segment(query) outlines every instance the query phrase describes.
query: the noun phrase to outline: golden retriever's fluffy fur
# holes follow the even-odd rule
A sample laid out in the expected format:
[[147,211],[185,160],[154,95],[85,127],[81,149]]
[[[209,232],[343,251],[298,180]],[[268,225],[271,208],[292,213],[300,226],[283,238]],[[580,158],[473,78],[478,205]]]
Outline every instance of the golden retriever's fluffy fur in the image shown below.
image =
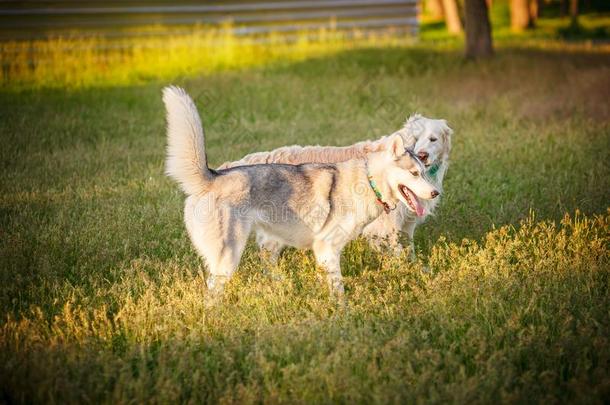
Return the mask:
[[303,146],[295,145],[282,147],[268,152],[256,152],[248,155],[238,161],[224,163],[217,169],[224,169],[241,166],[259,164],[281,163],[294,165],[308,163],[336,163],[365,157],[369,153],[379,151],[385,149],[385,144],[390,137],[386,137],[373,141],[363,141],[350,146],[342,147],[314,146]]

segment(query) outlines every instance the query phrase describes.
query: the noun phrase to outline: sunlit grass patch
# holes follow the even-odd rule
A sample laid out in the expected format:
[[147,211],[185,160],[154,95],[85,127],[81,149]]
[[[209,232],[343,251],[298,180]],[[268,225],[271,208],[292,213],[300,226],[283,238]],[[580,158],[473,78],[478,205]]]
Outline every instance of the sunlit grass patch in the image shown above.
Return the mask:
[[[420,264],[410,264],[402,258],[376,257],[376,268],[355,272],[345,277],[348,290],[344,306],[329,298],[308,254],[289,251],[279,267],[284,280],[272,280],[256,269],[256,259],[249,253],[221,303],[209,307],[202,277],[185,271],[176,261],[133,261],[124,268],[124,280],[105,293],[114,305],[91,305],[68,298],[52,319],[38,306],[3,320],[0,330],[0,352],[5,398],[40,401],[49,398],[65,401],[113,401],[128,398],[137,401],[304,401],[411,402],[427,399],[486,402],[499,399],[509,401],[602,398],[606,373],[608,340],[610,210],[604,215],[588,217],[578,213],[564,218],[560,224],[530,218],[517,227],[507,226],[489,232],[481,242],[465,240],[459,244],[438,243],[433,249],[427,273]],[[366,248],[361,240],[351,244],[344,255],[347,262],[359,259]]]
[[376,32],[354,30],[340,30],[329,27],[316,30],[304,30],[288,36],[272,33],[243,37],[235,35],[232,26],[227,24],[221,27],[195,27],[191,33],[178,35],[165,32],[159,26],[154,30],[158,35],[116,39],[100,37],[83,38],[78,36],[43,40],[0,42],[0,64],[3,70],[2,85],[7,86],[78,87],[96,85],[120,85],[141,83],[153,79],[166,79],[269,64],[281,61],[288,62],[299,61],[309,57],[321,56],[343,50],[375,46],[382,47],[403,45],[413,41],[413,37],[388,30]]

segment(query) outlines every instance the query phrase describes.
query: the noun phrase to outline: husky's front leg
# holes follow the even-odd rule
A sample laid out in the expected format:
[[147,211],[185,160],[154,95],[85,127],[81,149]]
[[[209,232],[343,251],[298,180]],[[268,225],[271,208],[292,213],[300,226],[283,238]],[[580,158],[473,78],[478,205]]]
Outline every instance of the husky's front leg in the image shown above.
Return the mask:
[[332,294],[343,295],[344,291],[344,287],[340,267],[340,255],[341,251],[340,247],[334,245],[328,241],[324,240],[314,242],[313,251],[318,265],[326,271],[327,275],[327,281]]
[[382,214],[376,219],[365,227],[363,231],[363,235],[375,249],[382,251],[388,248],[395,256],[399,256],[404,250],[399,238],[399,233],[403,215],[403,207],[399,207],[388,214]]

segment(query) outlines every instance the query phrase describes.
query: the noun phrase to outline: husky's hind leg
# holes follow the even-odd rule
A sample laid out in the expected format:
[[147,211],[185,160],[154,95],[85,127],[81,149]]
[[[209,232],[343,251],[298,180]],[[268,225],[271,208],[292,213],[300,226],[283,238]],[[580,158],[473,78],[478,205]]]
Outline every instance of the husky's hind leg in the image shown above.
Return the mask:
[[221,293],[224,289],[224,286],[233,274],[239,264],[242,255],[251,229],[251,224],[246,221],[242,221],[238,218],[231,218],[230,224],[226,225],[223,233],[222,246],[216,261],[215,265],[210,265],[210,274],[207,281],[208,290],[213,294]]
[[273,279],[278,280],[283,278],[278,271],[277,264],[279,256],[285,245],[276,239],[270,236],[263,231],[260,230],[256,232],[256,241],[259,248],[259,255],[264,267],[263,272],[271,276]]
[[205,260],[209,271],[209,275],[206,281],[208,289],[212,294],[217,294],[223,291],[225,285],[233,274],[239,263],[251,229],[251,221],[246,217],[240,216],[238,212],[228,208],[210,209],[209,202],[188,197],[185,208],[185,220],[187,229],[192,242],[197,250]]

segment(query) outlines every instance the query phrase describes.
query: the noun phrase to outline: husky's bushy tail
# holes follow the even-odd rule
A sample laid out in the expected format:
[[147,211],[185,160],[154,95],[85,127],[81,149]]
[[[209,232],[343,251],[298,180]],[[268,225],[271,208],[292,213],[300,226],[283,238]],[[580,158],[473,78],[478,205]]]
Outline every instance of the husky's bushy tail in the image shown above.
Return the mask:
[[163,99],[167,113],[167,149],[166,174],[178,182],[186,194],[191,195],[204,193],[213,177],[213,173],[208,169],[204,141],[204,132],[196,106],[184,89],[174,86],[168,86],[163,89]]

